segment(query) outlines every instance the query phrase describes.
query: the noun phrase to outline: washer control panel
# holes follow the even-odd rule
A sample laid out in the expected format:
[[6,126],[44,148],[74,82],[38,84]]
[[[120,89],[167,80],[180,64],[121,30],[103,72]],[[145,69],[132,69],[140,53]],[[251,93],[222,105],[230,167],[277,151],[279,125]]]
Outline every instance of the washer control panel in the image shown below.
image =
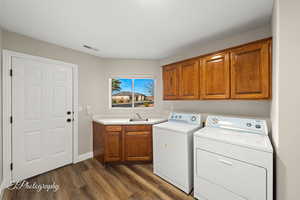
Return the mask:
[[208,116],[206,122],[206,126],[211,127],[229,129],[234,130],[247,132],[251,133],[262,134],[268,135],[268,129],[267,125],[266,120],[255,119],[243,118],[228,117],[220,116]]
[[193,124],[201,124],[201,116],[200,114],[184,113],[177,113],[174,112],[170,114],[169,119],[169,120],[174,121],[183,122]]

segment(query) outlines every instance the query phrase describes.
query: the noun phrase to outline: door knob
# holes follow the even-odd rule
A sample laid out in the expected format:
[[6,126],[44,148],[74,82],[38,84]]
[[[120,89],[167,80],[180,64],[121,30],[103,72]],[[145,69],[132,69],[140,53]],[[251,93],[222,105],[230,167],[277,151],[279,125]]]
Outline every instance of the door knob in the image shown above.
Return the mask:
[[67,114],[70,115],[71,113],[71,111],[67,111]]
[[69,117],[66,121],[70,123],[72,121]]

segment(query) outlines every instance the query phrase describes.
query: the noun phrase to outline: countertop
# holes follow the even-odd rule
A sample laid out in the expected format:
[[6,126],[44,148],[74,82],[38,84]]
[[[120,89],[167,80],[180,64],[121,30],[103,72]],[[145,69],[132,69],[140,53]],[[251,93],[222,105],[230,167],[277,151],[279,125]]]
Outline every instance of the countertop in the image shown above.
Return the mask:
[[103,118],[93,117],[93,121],[106,125],[132,125],[143,124],[147,124],[151,125],[167,121],[167,119],[163,118],[149,118],[149,120],[147,121],[130,121],[130,119],[128,118]]

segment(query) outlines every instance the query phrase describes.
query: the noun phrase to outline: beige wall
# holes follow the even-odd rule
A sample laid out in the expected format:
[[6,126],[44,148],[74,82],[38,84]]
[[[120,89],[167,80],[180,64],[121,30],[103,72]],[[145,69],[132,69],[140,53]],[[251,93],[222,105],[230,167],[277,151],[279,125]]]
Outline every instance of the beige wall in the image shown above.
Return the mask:
[[[163,112],[162,95],[161,97],[162,92],[162,88],[161,75],[160,69],[158,61],[150,60],[145,60],[123,59],[104,59],[105,64],[104,81],[102,87],[107,88],[107,93],[103,94],[103,110],[102,114],[111,116],[115,116],[134,117],[135,112],[139,112],[143,116],[148,117],[159,116]],[[109,78],[121,76],[128,76],[126,75],[133,76],[147,76],[155,78],[155,104],[154,108],[138,109],[133,110],[119,109],[109,109],[108,105],[109,105],[108,89],[109,87],[108,83]]]
[[[149,117],[167,116],[170,111],[197,112],[240,115],[250,115],[258,117],[269,117],[270,111],[269,101],[173,101],[162,101],[162,87],[161,64],[181,58],[186,58],[194,54],[198,55],[207,52],[222,49],[227,47],[270,36],[268,27],[245,33],[239,34],[223,40],[213,41],[200,48],[194,46],[189,50],[182,51],[182,56],[177,56],[159,61],[154,60],[116,59],[100,58],[45,42],[37,40],[11,32],[3,31],[3,47],[10,50],[63,61],[79,65],[79,103],[82,110],[79,114],[79,154],[90,152],[92,149],[91,116],[94,114],[102,116],[117,117],[133,117],[135,112],[139,112],[142,116]],[[127,110],[125,109],[109,109],[109,78],[116,76],[125,76],[127,75],[133,76],[148,75],[153,77],[156,81],[155,90],[155,107],[148,109]]]
[[[170,110],[174,109],[176,111],[202,112],[222,114],[243,115],[266,118],[269,118],[270,114],[270,101],[256,101],[250,100],[251,101],[242,100],[244,101],[233,100],[235,101],[229,100],[223,101],[221,100],[213,101],[169,101],[164,103],[164,108]],[[257,29],[242,33],[237,34],[232,36],[220,39],[221,40],[208,41],[205,43],[200,43],[180,50],[173,56],[169,58],[164,59],[160,61],[160,65],[167,64],[181,60],[205,54],[238,45],[257,40],[268,37],[272,35],[270,26],[266,26]]]
[[[1,129],[0,134],[1,132],[0,139],[0,185],[2,182],[2,165],[3,161],[2,150],[3,145],[2,140],[2,132],[3,134],[2,129],[2,106],[0,106],[0,131]],[[2,37],[2,29],[0,26],[0,93],[1,95],[2,93],[2,45],[3,47],[2,40],[3,42]],[[2,96],[0,95],[0,105],[2,105]]]
[[178,50],[174,55],[168,58],[162,59],[159,64],[167,64],[181,60],[201,55],[228,48],[249,42],[269,37],[272,35],[271,26],[267,25],[250,31],[240,33],[223,38],[215,40],[211,40],[204,42],[195,44]]
[[[19,52],[63,61],[76,64],[79,66],[79,104],[82,110],[79,114],[79,154],[90,152],[92,149],[91,116],[95,114],[103,116],[118,117],[132,117],[136,111],[120,109],[109,109],[108,80],[112,75],[136,75],[147,74],[157,79],[156,90],[157,94],[155,98],[156,103],[155,108],[146,110],[139,109],[138,111],[143,115],[148,117],[153,116],[161,116],[157,113],[161,111],[161,89],[160,70],[158,62],[153,60],[115,59],[104,59],[62,47],[52,44],[37,40],[15,33],[4,31],[3,34],[3,47],[6,49]],[[88,111],[87,107],[91,109]]]
[[[59,60],[66,62],[77,64],[79,67],[79,104],[84,107],[87,105],[91,105],[95,112],[101,112],[102,106],[103,106],[101,102],[103,98],[102,94],[107,93],[107,90],[102,86],[103,80],[104,75],[103,70],[104,67],[102,59],[97,57],[86,54],[76,51],[68,49],[44,42],[40,41],[14,33],[5,31],[3,33],[3,48],[14,51],[25,53],[32,55],[39,56]],[[91,151],[92,144],[91,135],[91,128],[90,117],[86,114],[87,113],[83,111],[79,113],[79,154],[84,153]]]
[[273,50],[272,48],[273,57],[272,82],[272,93],[273,97],[271,103],[271,107],[270,116],[272,123],[272,139],[273,143],[277,149],[279,144],[278,125],[278,118],[279,120],[278,111],[278,88],[279,82],[278,83],[279,70],[279,66],[278,68],[279,62],[279,38],[278,40],[279,32],[279,28],[278,24],[279,20],[278,9],[277,1],[274,1],[272,20],[273,45],[272,43]]
[[299,21],[300,15],[300,1],[294,0],[275,0],[276,7],[273,18],[273,29],[276,36],[275,49],[276,47],[275,55],[278,57],[275,68],[277,86],[274,90],[277,103],[272,108],[272,118],[279,118],[273,122],[273,130],[278,139],[276,150],[277,153],[276,158],[276,175],[277,183],[276,188],[277,200],[294,200],[299,199],[300,195],[299,185],[300,175],[300,125],[300,119],[299,115],[300,107],[300,93],[299,89],[300,81],[299,77],[300,75],[299,58],[300,46],[299,48],[300,41],[299,37],[300,33],[300,25]]

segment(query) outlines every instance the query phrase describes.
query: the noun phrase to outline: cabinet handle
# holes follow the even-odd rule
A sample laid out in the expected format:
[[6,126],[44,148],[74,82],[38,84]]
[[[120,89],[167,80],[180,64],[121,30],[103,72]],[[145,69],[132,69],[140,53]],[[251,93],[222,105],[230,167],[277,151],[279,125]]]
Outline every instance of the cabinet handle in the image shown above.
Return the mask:
[[234,164],[232,162],[221,159],[219,159],[219,163],[220,162],[227,165],[232,166]]

